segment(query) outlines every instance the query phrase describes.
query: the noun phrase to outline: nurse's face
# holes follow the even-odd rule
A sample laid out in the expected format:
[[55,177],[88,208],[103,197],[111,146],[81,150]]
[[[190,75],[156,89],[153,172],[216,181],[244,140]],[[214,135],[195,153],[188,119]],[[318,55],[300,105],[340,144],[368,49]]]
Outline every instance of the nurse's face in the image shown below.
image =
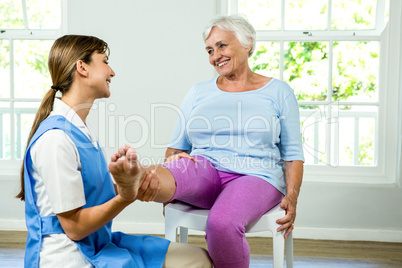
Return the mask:
[[110,96],[110,87],[111,79],[115,76],[115,72],[113,70],[108,64],[108,56],[104,53],[96,53],[96,52],[92,55],[92,59],[89,64],[89,68],[88,73],[89,73],[89,77],[88,83],[95,94],[95,98],[106,98]]

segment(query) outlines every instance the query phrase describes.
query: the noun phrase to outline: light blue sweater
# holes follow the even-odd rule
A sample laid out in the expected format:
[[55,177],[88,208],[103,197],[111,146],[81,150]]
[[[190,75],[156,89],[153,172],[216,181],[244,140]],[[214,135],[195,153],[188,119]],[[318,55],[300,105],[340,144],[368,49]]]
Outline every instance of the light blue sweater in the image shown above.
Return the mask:
[[268,84],[256,90],[235,93],[222,91],[216,85],[217,77],[208,81],[194,85],[188,93],[181,106],[181,112],[175,126],[169,147],[189,151],[191,155],[200,155],[212,162],[216,169],[228,172],[258,176],[270,183],[285,195],[286,189],[284,174],[284,165],[283,161],[304,160],[300,130],[299,108],[293,91],[287,83],[273,78]]

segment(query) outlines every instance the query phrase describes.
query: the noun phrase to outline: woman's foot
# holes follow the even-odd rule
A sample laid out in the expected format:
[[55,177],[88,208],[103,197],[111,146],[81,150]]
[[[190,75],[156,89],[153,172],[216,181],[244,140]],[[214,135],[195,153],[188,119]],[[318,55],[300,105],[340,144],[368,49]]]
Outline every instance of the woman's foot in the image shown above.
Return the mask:
[[128,146],[124,147],[126,148],[121,148],[111,157],[111,161],[109,165],[109,170],[113,176],[117,186],[118,194],[123,198],[128,201],[134,201],[138,194],[138,190],[142,182],[144,176],[144,170],[143,166],[139,163],[137,155],[135,149]]

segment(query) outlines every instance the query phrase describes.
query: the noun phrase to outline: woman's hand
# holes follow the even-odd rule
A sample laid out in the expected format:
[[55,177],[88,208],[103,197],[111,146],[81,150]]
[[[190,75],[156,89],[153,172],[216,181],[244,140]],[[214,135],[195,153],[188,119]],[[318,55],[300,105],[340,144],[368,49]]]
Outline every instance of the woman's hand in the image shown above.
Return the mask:
[[196,160],[191,156],[184,152],[181,152],[176,154],[170,155],[170,156],[166,158],[165,163],[167,163],[177,160],[181,158],[186,158],[192,160],[194,162],[196,162]]
[[285,230],[286,230],[284,237],[286,239],[292,231],[294,228],[294,224],[296,216],[296,210],[297,200],[294,199],[296,198],[292,198],[287,195],[282,199],[280,207],[286,211],[286,215],[282,218],[277,220],[276,222],[282,225],[276,230],[279,232]]
[[296,216],[296,210],[297,202],[302,182],[303,172],[303,162],[298,160],[293,161],[285,161],[285,168],[286,190],[287,194],[283,199],[281,203],[280,207],[286,211],[286,216],[276,221],[282,225],[276,231],[282,231],[286,230],[284,237],[286,239],[294,228],[294,224]]

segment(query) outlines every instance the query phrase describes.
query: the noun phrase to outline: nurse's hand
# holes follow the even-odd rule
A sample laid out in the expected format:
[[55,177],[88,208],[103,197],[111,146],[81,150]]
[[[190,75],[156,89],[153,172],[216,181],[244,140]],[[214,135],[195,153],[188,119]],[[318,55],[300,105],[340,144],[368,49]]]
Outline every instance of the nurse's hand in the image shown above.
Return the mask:
[[144,180],[138,191],[137,200],[148,202],[154,200],[156,196],[160,189],[160,179],[157,175],[155,170],[151,170],[153,171],[149,171]]

